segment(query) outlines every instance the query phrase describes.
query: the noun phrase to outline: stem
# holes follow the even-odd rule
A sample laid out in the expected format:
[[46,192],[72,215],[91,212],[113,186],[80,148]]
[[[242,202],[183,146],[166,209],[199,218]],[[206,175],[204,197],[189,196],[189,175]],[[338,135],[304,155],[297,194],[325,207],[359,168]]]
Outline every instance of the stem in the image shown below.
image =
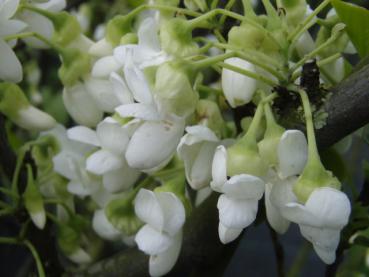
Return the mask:
[[296,40],[297,40],[302,33],[308,29],[311,25],[309,25],[310,21],[323,9],[330,3],[330,0],[324,0],[305,20],[300,24],[299,24],[293,32],[288,36],[288,40],[289,40],[291,44]]
[[261,101],[258,105],[251,123],[249,128],[247,131],[247,132],[244,137],[245,139],[248,138],[256,138],[257,133],[260,126],[260,123],[263,116],[263,106],[264,106]]
[[[236,1],[234,0],[229,0],[225,7],[225,10],[231,10]],[[225,14],[224,16],[223,14],[219,22],[220,27],[221,26],[223,26],[226,18]]]
[[30,251],[35,260],[38,272],[39,277],[44,277],[46,276],[45,273],[42,263],[37,251],[31,242],[27,240],[24,240],[23,243]]
[[306,55],[298,62],[291,68],[291,72],[293,72],[301,66],[308,60],[313,58],[315,56],[322,50],[334,42],[339,36],[338,34],[332,36],[325,42]]
[[263,76],[254,72],[237,67],[223,62],[218,64],[222,67],[230,70],[241,74],[259,81],[261,81],[273,87],[277,86],[279,84],[273,80]]
[[10,41],[16,39],[20,39],[29,37],[34,36],[34,33],[32,32],[24,32],[26,33],[22,33],[10,35],[4,37],[3,39],[6,41]]
[[215,8],[218,6],[219,0],[213,0],[211,4],[211,10],[217,9]]
[[19,152],[18,155],[15,170],[13,176],[11,187],[12,192],[14,195],[18,195],[19,194],[18,187],[19,173],[20,175],[21,166],[22,166],[25,155],[28,150],[28,145],[24,145],[26,146],[21,147]]
[[214,57],[206,58],[202,60],[194,62],[192,62],[192,66],[198,69],[204,68],[225,60],[226,59],[236,56],[236,53],[234,52],[227,52],[229,53],[222,54]]
[[220,95],[222,94],[222,91],[218,89],[213,88],[203,85],[197,85],[196,88],[198,90],[200,90],[211,94]]
[[226,40],[218,29],[215,29],[214,32],[215,35],[219,41],[223,43],[227,43],[227,42]]
[[3,208],[5,209],[1,209],[0,212],[0,217],[10,215],[14,213],[15,211],[15,209],[13,208]]
[[0,192],[3,193],[8,196],[14,198],[18,199],[19,198],[18,194],[15,193],[10,189],[4,187],[0,187]]
[[315,135],[312,113],[308,96],[305,90],[304,90],[300,88],[291,89],[298,92],[301,98],[301,99],[303,106],[306,124],[306,128],[308,141],[308,162],[307,164],[313,163],[317,163],[321,164],[321,161],[318,152]]
[[60,199],[45,199],[44,202],[46,204],[55,204],[60,205],[67,211],[69,215],[73,215],[74,213],[69,206]]

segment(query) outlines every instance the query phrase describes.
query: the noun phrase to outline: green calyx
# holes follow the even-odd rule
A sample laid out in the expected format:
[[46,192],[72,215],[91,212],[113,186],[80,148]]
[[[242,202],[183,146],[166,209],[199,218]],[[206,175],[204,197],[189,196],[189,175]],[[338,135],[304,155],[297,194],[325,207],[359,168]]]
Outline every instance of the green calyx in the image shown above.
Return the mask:
[[89,55],[77,49],[73,48],[66,48],[61,52],[62,58],[62,65],[59,70],[58,74],[64,86],[69,87],[74,85],[86,75],[90,72],[91,64]]
[[267,162],[271,166],[276,166],[278,162],[277,150],[280,139],[285,130],[282,126],[278,125],[275,120],[270,106],[269,104],[265,104],[264,109],[265,112],[267,125],[263,140],[258,143],[259,152],[262,159]]
[[58,45],[65,47],[68,45],[79,36],[82,32],[81,27],[78,21],[75,16],[72,15],[65,11],[62,12],[54,14],[52,21],[55,29],[55,32],[53,36],[52,41],[56,43]]
[[198,94],[194,90],[190,79],[186,73],[186,70],[182,68],[179,64],[169,62],[160,66],[157,70],[156,75],[156,79],[154,89],[155,96],[157,97],[159,103],[159,107],[163,110],[169,113],[173,113],[179,116],[186,116],[194,112],[198,99]]
[[192,28],[189,22],[183,19],[179,18],[173,18],[161,24],[160,33],[160,40],[162,49],[169,54],[176,56],[184,57],[194,55],[198,53],[198,47],[196,43],[192,39]]
[[120,45],[135,44],[139,43],[138,42],[138,38],[137,34],[133,33],[128,33],[124,35],[120,40]]
[[134,18],[131,13],[127,15],[118,15],[116,16],[107,23],[106,30],[106,32],[105,39],[114,46],[120,45],[119,44],[123,36],[131,32],[132,30],[132,21]]
[[234,145],[227,149],[227,175],[232,176],[240,174],[248,174],[260,177],[262,177],[266,175],[268,168],[267,164],[265,162],[261,157],[258,150],[258,147],[256,138],[257,134],[257,130],[261,122],[263,115],[263,105],[261,102],[258,106],[251,124],[246,134]]
[[0,111],[8,117],[13,121],[17,120],[19,116],[19,110],[28,108],[30,105],[28,100],[24,94],[20,87],[15,84],[11,83],[0,83]]
[[304,0],[280,0],[279,2],[281,6],[279,6],[279,8],[283,8],[286,12],[286,17],[288,22],[291,26],[295,26],[301,22],[305,18],[307,7],[306,1]]

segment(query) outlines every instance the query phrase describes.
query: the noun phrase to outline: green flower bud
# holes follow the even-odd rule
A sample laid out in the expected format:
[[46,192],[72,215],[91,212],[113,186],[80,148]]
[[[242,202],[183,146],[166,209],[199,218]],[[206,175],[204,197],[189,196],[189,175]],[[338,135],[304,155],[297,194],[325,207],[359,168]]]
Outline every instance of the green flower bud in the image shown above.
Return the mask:
[[306,203],[311,193],[316,189],[322,187],[330,187],[335,189],[340,190],[341,184],[339,180],[329,171],[325,169],[321,163],[316,161],[308,162],[308,164],[305,168],[302,174],[301,174],[293,188],[293,191],[301,203]]
[[135,44],[139,43],[138,42],[138,38],[137,34],[133,33],[128,33],[124,35],[120,40],[120,45]]
[[285,130],[284,128],[276,124],[275,125],[267,127],[264,137],[264,139],[259,142],[258,145],[259,151],[261,158],[265,161],[270,165],[276,166],[278,164],[278,160],[277,151],[281,136]]
[[56,122],[51,116],[32,106],[28,101],[26,97],[20,87],[12,83],[0,83],[0,111],[8,117],[12,121],[17,125],[24,129],[37,131],[46,130],[51,128],[55,126]]
[[28,175],[27,182],[27,186],[23,196],[24,201],[26,209],[30,216],[33,222],[39,229],[43,229],[45,225],[46,221],[46,215],[43,203],[43,199],[33,177],[32,169],[30,165],[27,165],[27,171]]
[[62,57],[62,65],[59,70],[58,74],[64,86],[69,87],[74,85],[81,79],[90,72],[91,66],[90,62],[90,58],[88,54],[74,48],[67,48],[61,53]]
[[198,53],[198,47],[196,43],[192,41],[192,29],[186,20],[179,18],[174,18],[165,22],[161,25],[160,32],[160,36],[161,46],[164,51],[171,55],[184,57],[194,55]]
[[262,52],[265,54],[273,56],[278,56],[280,49],[279,45],[275,42],[273,38],[268,35],[267,31],[256,27],[251,25],[247,23],[244,23],[240,26],[236,26],[232,28],[228,34],[228,41],[230,45],[235,47],[241,50],[253,50]]
[[159,109],[168,113],[175,114],[179,116],[187,116],[194,112],[198,99],[198,94],[193,89],[191,82],[184,69],[183,69],[176,64],[170,62],[161,65],[158,69],[156,73],[156,79],[154,91],[156,97],[158,101]]
[[247,140],[241,139],[235,144],[227,149],[227,175],[232,176],[240,174],[248,174],[253,175],[259,177],[263,177],[267,174],[268,166],[259,154],[256,142],[248,139]]
[[291,26],[295,26],[299,24],[304,19],[306,15],[307,5],[305,0],[281,0],[280,2],[282,6],[281,7],[285,9],[286,13],[286,17],[288,22]]
[[51,18],[49,17],[53,23],[55,30],[52,39],[53,43],[54,42],[58,45],[66,47],[69,44],[79,36],[82,32],[81,27],[76,17],[65,11],[58,13],[54,14]]
[[105,212],[106,216],[109,221],[114,227],[128,236],[134,235],[142,226],[143,224],[137,216],[136,216],[134,208],[134,204],[133,202],[137,192],[134,191],[127,196],[126,194],[120,197],[109,202],[105,208]]
[[[262,139],[266,129],[266,123],[264,118],[262,118],[256,133],[256,140],[258,141]],[[252,122],[252,118],[253,119],[251,116],[247,116],[247,117],[242,118],[241,123],[241,127],[245,134],[247,132]]]
[[114,46],[117,46],[120,42],[123,36],[131,32],[132,22],[133,17],[130,15],[117,15],[107,23],[106,30],[106,34],[105,36],[106,40]]

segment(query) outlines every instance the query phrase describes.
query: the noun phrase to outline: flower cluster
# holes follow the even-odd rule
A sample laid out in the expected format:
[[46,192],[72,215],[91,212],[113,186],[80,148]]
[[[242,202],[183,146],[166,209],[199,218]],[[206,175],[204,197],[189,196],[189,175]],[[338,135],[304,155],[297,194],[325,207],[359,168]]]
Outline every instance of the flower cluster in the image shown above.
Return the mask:
[[[299,225],[302,236],[312,243],[317,254],[327,264],[333,263],[342,228],[347,224],[351,209],[349,199],[340,189],[340,182],[321,162],[315,140],[313,117],[302,71],[304,63],[315,57],[325,73],[321,82],[334,85],[327,66],[342,72],[343,66],[341,54],[350,44],[343,25],[333,13],[328,14],[329,27],[314,41],[307,30],[317,20],[316,16],[327,3],[312,11],[304,1],[279,1],[276,9],[268,0],[262,1],[268,16],[255,14],[254,7],[258,1],[243,0],[244,15],[221,9],[210,10],[206,1],[184,1],[186,9],[179,8],[176,0],[164,5],[152,0],[127,14],[114,16],[104,27],[104,36],[95,42],[83,34],[83,29],[77,18],[62,10],[65,6],[64,0],[37,1],[1,0],[0,5],[0,80],[0,111],[20,127],[32,130],[45,130],[31,147],[38,169],[38,186],[30,185],[26,206],[36,226],[42,229],[46,221],[43,200],[58,199],[56,214],[50,218],[58,227],[58,242],[63,253],[74,263],[90,263],[98,258],[98,247],[91,247],[88,242],[99,237],[105,240],[121,241],[130,246],[135,245],[150,257],[149,270],[151,276],[163,276],[172,269],[181,253],[184,221],[194,213],[188,191],[200,192],[206,188],[220,194],[217,206],[219,213],[219,237],[222,243],[228,243],[236,239],[257,218],[259,202],[264,197],[267,219],[272,228],[280,234],[286,232],[291,221]],[[41,48],[50,47],[59,54],[62,63],[57,74],[64,87],[62,95],[65,109],[77,125],[67,129],[46,114],[31,105],[16,82],[22,81],[22,67],[12,49],[20,38],[30,47]],[[304,111],[307,135],[296,129],[286,129],[279,124],[274,101],[284,93],[300,96],[303,110],[295,103],[297,113]],[[222,36],[214,19],[219,15],[232,17],[242,22],[230,29],[226,41]],[[198,27],[217,31],[207,38],[192,36]],[[248,106],[253,117],[240,119],[234,110]],[[331,49],[335,41],[339,47]]]

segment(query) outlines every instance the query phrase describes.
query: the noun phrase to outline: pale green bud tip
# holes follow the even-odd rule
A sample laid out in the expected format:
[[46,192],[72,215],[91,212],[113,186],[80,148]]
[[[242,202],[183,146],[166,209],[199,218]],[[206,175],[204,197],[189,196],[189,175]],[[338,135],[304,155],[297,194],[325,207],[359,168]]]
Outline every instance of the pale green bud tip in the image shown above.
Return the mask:
[[32,106],[27,107],[29,108],[19,110],[18,115],[18,116],[14,121],[17,125],[25,129],[35,131],[43,131],[48,130],[54,127],[55,127],[56,123],[55,119],[48,114]]
[[194,112],[195,107],[198,100],[198,94],[193,90],[192,85],[188,77],[182,69],[170,63],[167,63],[160,66],[156,74],[155,95],[158,100],[160,110],[170,113],[173,113],[179,116],[186,116]]

